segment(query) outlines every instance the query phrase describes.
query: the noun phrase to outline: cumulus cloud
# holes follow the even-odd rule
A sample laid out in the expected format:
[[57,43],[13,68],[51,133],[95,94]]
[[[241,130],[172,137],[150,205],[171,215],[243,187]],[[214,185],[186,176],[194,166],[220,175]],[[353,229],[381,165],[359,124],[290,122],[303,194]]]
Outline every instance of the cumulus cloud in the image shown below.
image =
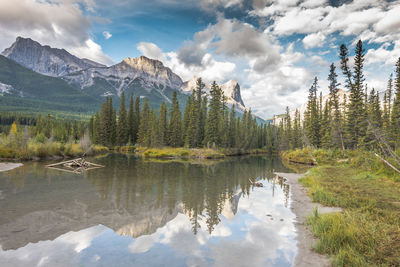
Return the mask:
[[162,51],[156,44],[148,42],[142,42],[137,45],[137,48],[142,54],[143,55],[149,58],[155,59],[159,60],[165,64],[169,63],[165,55]]
[[166,66],[170,68],[185,81],[191,79],[195,76],[202,77],[205,82],[209,83],[213,81],[222,82],[235,70],[236,66],[234,63],[226,61],[218,61],[209,53],[205,53],[201,58],[199,63],[195,64],[188,64],[188,62],[182,62],[179,52],[163,52],[155,43],[142,42],[137,45],[137,49],[145,56],[154,59],[160,60]]
[[42,1],[20,0],[17,5],[14,0],[4,0],[0,2],[0,31],[3,35],[0,39],[0,51],[11,45],[15,40],[17,36],[29,37],[41,43],[60,48],[64,48],[77,56],[91,59],[103,63],[108,64],[113,63],[111,59],[103,53],[100,46],[96,44],[90,34],[91,24],[88,18],[84,16],[77,2],[83,4],[86,9],[91,9],[95,7],[94,2],[90,0],[82,1],[61,0],[56,2],[50,1]]
[[303,38],[302,42],[303,42],[304,47],[307,49],[315,47],[322,47],[324,44],[326,38],[325,35],[320,32],[316,33],[310,34]]
[[104,38],[108,40],[109,39],[113,36],[112,35],[110,32],[106,31],[104,31],[103,34]]

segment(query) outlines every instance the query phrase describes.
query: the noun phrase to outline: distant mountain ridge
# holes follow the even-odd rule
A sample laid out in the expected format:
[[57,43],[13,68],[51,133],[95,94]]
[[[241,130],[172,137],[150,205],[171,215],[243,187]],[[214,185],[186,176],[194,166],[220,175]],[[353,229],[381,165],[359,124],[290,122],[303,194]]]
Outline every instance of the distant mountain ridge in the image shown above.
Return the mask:
[[106,66],[87,59],[81,59],[71,54],[63,49],[52,48],[49,46],[43,46],[39,43],[29,38],[17,37],[16,41],[8,48],[3,51],[2,55],[17,62],[18,63],[34,71],[45,75],[54,76],[62,76],[77,71],[94,67],[104,67]]
[[[8,48],[3,51],[2,55],[35,72],[45,75],[59,78],[65,81],[72,86],[82,91],[84,95],[91,96],[101,103],[106,96],[110,96],[118,100],[123,91],[128,95],[132,93],[137,96],[148,97],[152,105],[157,108],[163,101],[170,102],[173,92],[177,91],[180,99],[182,100],[195,88],[197,78],[195,77],[189,81],[183,82],[181,78],[170,69],[164,65],[161,61],[141,56],[137,58],[126,58],[121,62],[111,66],[107,66],[87,59],[81,59],[71,54],[64,49],[52,48],[49,46],[41,44],[29,38],[18,37],[14,43]],[[227,83],[220,85],[229,105],[236,107],[238,111],[242,112],[246,110],[248,111],[241,97],[240,86],[234,79],[227,82]],[[8,95],[11,92],[14,85],[8,83],[0,78],[0,93]],[[19,87],[20,97],[24,97],[24,89]],[[205,92],[209,92],[210,85],[207,85]]]

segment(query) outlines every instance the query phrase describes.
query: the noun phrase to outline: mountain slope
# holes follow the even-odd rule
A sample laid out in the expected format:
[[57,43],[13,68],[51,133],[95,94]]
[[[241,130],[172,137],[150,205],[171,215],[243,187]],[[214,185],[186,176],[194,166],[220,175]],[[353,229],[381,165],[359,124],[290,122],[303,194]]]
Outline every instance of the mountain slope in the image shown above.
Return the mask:
[[[108,96],[113,98],[114,105],[118,107],[122,91],[127,96],[133,93],[135,97],[148,98],[151,105],[157,110],[162,102],[170,103],[173,93],[177,92],[181,107],[185,105],[187,97],[195,86],[197,78],[184,83],[180,77],[160,61],[141,56],[137,58],[126,58],[119,63],[108,67],[86,59],[81,59],[72,55],[65,50],[43,46],[39,43],[31,39],[18,37],[14,43],[2,53],[5,57],[1,59],[2,76],[0,80],[0,92],[4,95],[1,99],[8,98],[7,109],[4,105],[2,109],[17,110],[21,107],[19,99],[32,109],[40,109],[40,101],[48,101],[44,106],[53,109],[67,110],[68,100],[75,108],[80,105],[79,112],[90,112],[102,102]],[[220,86],[226,98],[228,105],[233,106],[241,113],[247,110],[241,97],[239,84],[235,80],[231,80]],[[207,85],[205,90],[208,94],[211,85]],[[14,65],[10,63],[11,59],[19,64]]]
[[62,76],[77,71],[94,67],[106,67],[103,65],[92,61],[88,59],[81,59],[62,49],[51,48],[50,46],[43,46],[39,43],[28,38],[17,37],[16,41],[8,48],[3,51],[2,55],[34,71],[45,75],[54,76]]
[[13,110],[32,111],[49,110],[75,112],[88,112],[96,110],[99,106],[101,102],[94,98],[75,88],[59,78],[42,75],[26,68],[3,56],[0,56],[0,90],[2,93],[0,97],[0,110]]

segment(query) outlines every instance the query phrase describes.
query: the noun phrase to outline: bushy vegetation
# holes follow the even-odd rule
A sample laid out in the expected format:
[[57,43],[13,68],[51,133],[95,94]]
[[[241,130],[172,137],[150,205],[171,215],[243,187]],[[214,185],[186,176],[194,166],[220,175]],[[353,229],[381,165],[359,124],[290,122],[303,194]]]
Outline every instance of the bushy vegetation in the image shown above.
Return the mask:
[[371,152],[363,151],[351,151],[348,163],[339,162],[332,157],[332,163],[314,168],[301,181],[304,186],[309,187],[309,193],[313,201],[329,206],[336,206],[344,208],[342,213],[326,214],[320,215],[316,210],[308,220],[314,234],[319,239],[315,248],[318,252],[332,255],[332,266],[400,266],[400,183],[400,175],[388,167]]
[[152,148],[146,149],[148,148],[139,147],[136,151],[137,154],[142,156],[145,158],[188,158],[186,159],[193,158],[216,159],[226,157],[223,153],[218,152],[217,150],[204,148],[202,149],[175,148],[168,147],[160,148]]
[[[0,118],[3,133],[0,134],[0,158],[9,159],[28,159],[58,157],[74,157],[84,155],[97,154],[106,152],[109,148],[98,145],[92,145],[87,132],[85,135],[85,127],[87,127],[85,122],[59,119],[53,119],[50,115],[45,118],[40,116],[36,117],[30,116],[25,118],[22,116],[17,116],[10,114],[2,114]],[[3,132],[8,129],[8,134]]]

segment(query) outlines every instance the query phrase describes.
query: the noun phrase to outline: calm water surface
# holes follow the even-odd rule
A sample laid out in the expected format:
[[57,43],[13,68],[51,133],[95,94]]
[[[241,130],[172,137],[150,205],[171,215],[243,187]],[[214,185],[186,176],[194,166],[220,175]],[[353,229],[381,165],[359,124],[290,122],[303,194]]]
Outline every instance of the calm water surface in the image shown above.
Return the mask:
[[[110,155],[90,160],[107,166],[81,174],[75,174],[43,168],[46,163],[27,163],[22,167],[0,174],[0,266],[232,266],[291,266],[296,252],[294,216],[290,209],[289,185],[273,177],[273,171],[288,171],[277,158],[259,157],[244,157],[215,162],[208,161],[199,163],[147,161],[124,155]],[[262,182],[264,187],[254,188],[250,180]]]

